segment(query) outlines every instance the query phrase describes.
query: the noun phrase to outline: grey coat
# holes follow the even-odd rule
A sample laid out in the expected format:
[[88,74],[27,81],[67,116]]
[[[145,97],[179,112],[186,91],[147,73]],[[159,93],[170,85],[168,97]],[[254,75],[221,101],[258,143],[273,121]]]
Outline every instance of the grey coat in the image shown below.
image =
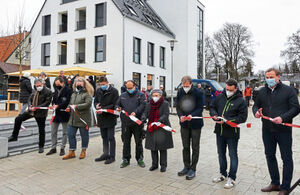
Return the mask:
[[[174,147],[173,145],[172,132],[167,131],[161,128],[157,130],[155,130],[151,133],[147,130],[146,135],[145,148],[153,151],[160,150],[166,150]],[[158,121],[167,126],[170,126],[169,115],[169,103],[165,100],[161,106],[160,105],[159,112],[159,119]],[[148,119],[150,112],[150,103],[147,103],[146,108],[144,114],[143,112],[142,120],[145,121]]]

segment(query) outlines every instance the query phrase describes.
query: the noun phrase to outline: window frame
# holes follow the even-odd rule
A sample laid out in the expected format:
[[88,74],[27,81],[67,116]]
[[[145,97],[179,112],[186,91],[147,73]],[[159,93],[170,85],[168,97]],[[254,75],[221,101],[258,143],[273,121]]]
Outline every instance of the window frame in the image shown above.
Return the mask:
[[[107,25],[107,2],[102,2],[104,3],[99,3],[95,5],[95,27],[102,27]],[[103,10],[102,17],[99,17],[100,13],[98,13],[97,8],[99,6],[103,5],[101,6],[103,6]],[[103,17],[103,23],[100,23],[100,22]],[[99,20],[99,24],[98,22]]]
[[[140,38],[134,37],[133,38],[133,62],[137,64],[141,64],[141,48],[142,50],[141,45],[142,40]],[[138,49],[136,52],[136,46],[135,41],[138,41]],[[135,56],[137,55],[139,56],[139,60],[137,62]]]
[[[165,69],[166,69],[166,65],[165,67],[166,63],[165,65],[166,61],[165,58],[166,60],[166,51],[165,47],[161,46],[160,47],[160,68]],[[163,51],[163,56],[162,53],[162,49]],[[163,62],[163,67],[162,64],[162,60]]]
[[[51,35],[51,16],[50,14],[48,15],[44,15],[42,18],[42,36],[47,36]],[[48,25],[49,29],[48,31],[46,31],[46,18],[49,17],[49,23],[47,23],[49,26]]]
[[[151,42],[148,42],[147,45],[147,65],[154,67],[155,63],[154,62],[154,56],[155,48],[155,44]],[[151,62],[153,63],[150,63],[150,59],[151,57]],[[150,51],[151,49],[151,53]]]
[[[106,61],[106,35],[98,35],[100,36],[95,36],[95,51],[94,49],[95,53],[95,62],[102,62]],[[103,47],[101,51],[100,49],[98,52],[97,48],[98,50],[97,44],[98,46],[98,40],[99,38],[103,38],[103,45],[102,43]],[[98,60],[97,58],[97,54],[99,53],[103,53],[103,58],[102,60]]]
[[[47,43],[43,43],[41,47],[42,47],[41,56],[41,66],[50,66],[51,62],[50,63],[51,59],[51,43],[49,42]],[[49,55],[46,56],[46,51],[45,53],[46,49],[46,45],[49,45]],[[47,60],[45,59],[48,59],[49,57],[49,64],[46,64]]]

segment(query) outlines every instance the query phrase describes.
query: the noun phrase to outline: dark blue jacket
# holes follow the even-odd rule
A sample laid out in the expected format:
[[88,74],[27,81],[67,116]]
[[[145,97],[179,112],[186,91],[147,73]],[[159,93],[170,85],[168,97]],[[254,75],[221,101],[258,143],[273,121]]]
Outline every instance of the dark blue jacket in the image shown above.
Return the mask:
[[[203,108],[203,97],[204,95],[202,91],[192,86],[192,87],[187,94],[183,89],[184,88],[179,89],[178,93],[177,94],[177,104],[176,102],[177,113],[178,117],[191,115],[194,116],[202,116]],[[202,128],[203,124],[203,120],[201,119],[193,119],[190,121],[186,121],[182,123],[180,123],[181,127],[185,128],[200,129]]]
[[70,113],[68,112],[60,111],[66,109],[70,101],[71,96],[73,92],[69,87],[65,86],[66,87],[62,88],[60,94],[59,92],[55,87],[55,92],[53,98],[52,104],[58,105],[58,109],[56,109],[56,114],[55,118],[53,122],[59,123],[62,122],[68,122],[70,115]]

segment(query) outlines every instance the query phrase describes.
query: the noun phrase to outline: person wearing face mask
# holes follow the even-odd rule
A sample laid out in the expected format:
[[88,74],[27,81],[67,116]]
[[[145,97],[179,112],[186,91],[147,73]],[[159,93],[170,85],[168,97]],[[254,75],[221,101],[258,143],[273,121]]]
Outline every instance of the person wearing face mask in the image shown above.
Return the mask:
[[[130,163],[131,155],[131,138],[133,134],[136,146],[136,158],[138,165],[143,168],[145,164],[143,160],[143,147],[142,142],[143,130],[143,126],[137,124],[133,121],[127,116],[123,113],[120,115],[123,128],[124,128],[123,136],[123,161],[119,168],[127,167]],[[127,92],[122,93],[119,98],[116,104],[116,110],[119,111],[124,110],[130,115],[135,116],[140,120],[145,108],[145,95],[136,89],[136,85],[134,81],[130,80],[126,84]]]
[[151,91],[152,98],[149,103],[147,103],[145,110],[142,117],[142,121],[145,122],[148,118],[148,122],[146,135],[145,148],[151,150],[152,165],[148,171],[155,171],[158,167],[158,159],[159,161],[158,150],[160,153],[160,160],[161,172],[165,172],[167,167],[167,149],[173,148],[172,132],[167,131],[161,128],[154,126],[150,126],[154,122],[159,122],[167,126],[171,126],[169,119],[169,105],[162,95],[164,93],[159,89],[155,89]]
[[69,154],[65,155],[62,160],[65,160],[75,158],[75,151],[77,148],[77,144],[76,133],[79,128],[81,139],[81,147],[82,149],[80,154],[79,159],[84,159],[86,156],[86,149],[88,148],[89,140],[89,129],[86,129],[86,125],[91,128],[91,112],[92,98],[94,94],[94,89],[89,82],[82,77],[78,77],[74,82],[73,87],[73,93],[70,100],[68,108],[65,110],[70,113],[68,124],[68,132],[69,150]]
[[[240,128],[234,128],[226,124],[222,121],[217,118],[222,117],[226,119],[234,122],[238,124],[243,123],[247,120],[248,113],[248,109],[247,104],[240,90],[238,90],[238,85],[237,81],[233,79],[226,80],[226,89],[224,89],[223,93],[217,96],[215,100],[211,103],[210,110],[210,114],[216,122],[214,134],[216,134],[218,156],[220,169],[220,175],[212,180],[215,184],[227,180],[223,188],[229,189],[235,186],[236,175],[238,168],[238,143],[240,136]],[[227,146],[229,151],[230,161],[230,165],[229,174],[227,171],[227,163],[226,154]]]
[[48,110],[41,110],[34,108],[37,107],[47,107],[50,105],[52,98],[52,94],[50,90],[46,87],[44,85],[44,81],[41,79],[36,79],[34,82],[35,89],[31,95],[28,100],[28,111],[24,112],[24,113],[19,115],[15,120],[13,133],[12,134],[8,139],[9,142],[13,141],[17,141],[22,122],[34,117],[38,125],[39,133],[39,153],[43,153],[44,151],[45,137],[45,124],[46,118],[48,114]]
[[[252,110],[256,118],[261,118],[262,115],[273,118],[273,121],[262,119],[262,135],[267,163],[271,180],[270,185],[260,190],[263,192],[280,191],[279,195],[289,194],[288,193],[293,175],[292,141],[292,127],[282,125],[282,123],[293,123],[293,118],[298,115],[300,110],[298,98],[292,87],[284,85],[280,80],[280,72],[274,68],[270,68],[265,72],[266,85],[259,90]],[[282,160],[283,162],[283,178],[280,186],[280,177],[276,154],[277,145],[279,146]]]
[[44,83],[45,86],[51,90],[51,87],[50,80],[47,76],[45,72],[41,72],[40,75],[40,79],[42,79]]
[[[103,142],[103,153],[100,157],[95,159],[96,162],[102,161],[106,164],[110,164],[114,162],[115,160],[116,147],[115,136],[115,127],[117,123],[117,116],[109,113],[102,112],[97,114],[97,118],[98,126],[100,129],[101,135]],[[94,104],[97,110],[102,109],[114,109],[117,101],[119,97],[119,93],[117,89],[110,85],[106,77],[100,77],[99,82],[100,88],[98,88],[95,95]]]
[[67,124],[70,116],[69,112],[61,111],[66,109],[69,104],[72,93],[72,90],[68,87],[66,86],[65,79],[60,76],[55,79],[54,83],[55,87],[54,88],[55,90],[52,103],[52,108],[55,109],[55,117],[51,125],[51,140],[52,144],[51,149],[46,155],[51,155],[57,152],[56,148],[57,146],[57,135],[59,124],[61,124],[63,129],[62,132],[62,140],[60,154],[58,155],[62,156],[65,155],[65,148],[67,141]]
[[[177,96],[177,102],[176,104],[177,114],[180,120],[181,132],[181,136],[183,148],[183,157],[184,167],[179,173],[178,171],[178,176],[182,176],[186,175],[186,179],[189,180],[193,179],[196,175],[196,169],[199,158],[201,129],[203,125],[203,119],[194,119],[192,120],[191,116],[197,116],[201,117],[203,110],[203,93],[195,87],[193,87],[192,82],[192,78],[189,76],[184,76],[181,80],[182,88],[178,91]],[[190,147],[192,147],[192,157],[190,151]]]

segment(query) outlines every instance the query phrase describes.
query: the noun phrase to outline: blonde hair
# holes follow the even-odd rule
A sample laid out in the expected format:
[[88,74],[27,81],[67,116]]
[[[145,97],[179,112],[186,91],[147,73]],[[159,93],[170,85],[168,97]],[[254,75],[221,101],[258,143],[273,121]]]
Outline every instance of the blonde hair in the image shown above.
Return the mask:
[[75,79],[73,86],[73,89],[75,92],[76,88],[76,83],[79,82],[83,82],[84,86],[83,87],[85,88],[89,95],[93,97],[94,93],[94,89],[92,85],[85,79],[82,77],[77,77],[79,78]]

